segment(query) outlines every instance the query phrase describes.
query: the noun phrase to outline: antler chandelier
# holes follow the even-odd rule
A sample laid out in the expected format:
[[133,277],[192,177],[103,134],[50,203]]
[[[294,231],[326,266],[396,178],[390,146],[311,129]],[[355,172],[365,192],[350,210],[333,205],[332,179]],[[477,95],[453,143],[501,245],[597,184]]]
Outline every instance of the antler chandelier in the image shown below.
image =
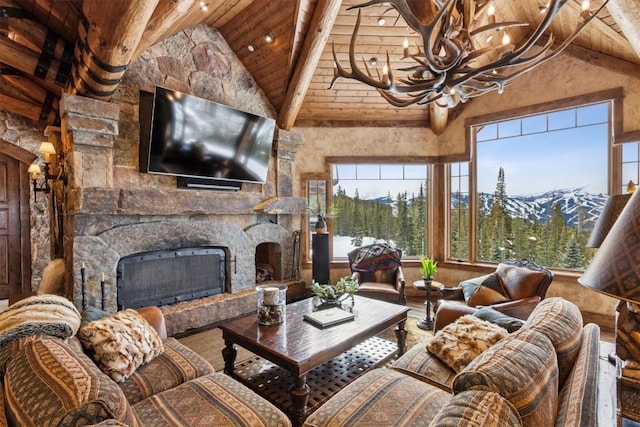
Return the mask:
[[[558,13],[566,4],[576,0],[542,0],[538,9],[542,17],[537,27],[533,28],[526,22],[496,22],[496,9],[499,5],[500,0],[372,0],[347,8],[359,10],[349,49],[350,72],[340,64],[333,44],[333,56],[336,67],[330,89],[340,77],[357,80],[374,88],[391,104],[398,107],[405,107],[414,104],[428,104],[434,102],[441,107],[450,108],[471,98],[496,90],[501,93],[512,80],[557,55],[573,41],[578,34],[600,11],[609,0],[604,1],[595,12],[590,12],[589,0],[584,0],[575,20],[576,27],[572,34],[559,44],[554,35],[545,33]],[[421,39],[421,45],[416,43],[414,52],[410,52],[408,38],[404,39],[402,59],[411,59],[414,63],[404,68],[398,68],[398,72],[404,72],[404,77],[397,77],[392,69],[388,51],[382,73],[376,68],[372,69],[363,57],[364,69],[358,66],[355,53],[361,21],[361,8],[386,4],[386,12],[394,10]],[[518,33],[522,34],[518,40],[512,40]]]

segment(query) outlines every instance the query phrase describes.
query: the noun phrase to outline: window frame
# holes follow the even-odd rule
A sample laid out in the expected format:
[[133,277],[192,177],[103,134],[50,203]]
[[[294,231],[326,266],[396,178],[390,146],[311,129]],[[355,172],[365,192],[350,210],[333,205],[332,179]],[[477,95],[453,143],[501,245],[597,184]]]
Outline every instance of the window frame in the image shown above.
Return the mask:
[[[623,88],[618,88],[599,92],[523,107],[505,111],[472,117],[465,120],[465,138],[470,155],[468,160],[469,180],[468,186],[469,192],[469,208],[468,259],[464,260],[452,258],[451,251],[451,206],[452,200],[451,187],[452,169],[450,163],[445,166],[446,176],[445,183],[447,187],[443,204],[447,224],[446,237],[443,242],[444,248],[445,262],[450,263],[476,265],[495,265],[488,261],[477,261],[477,179],[476,138],[474,127],[505,121],[572,108],[577,108],[588,105],[606,102],[610,102],[609,115],[608,178],[607,187],[608,194],[616,194],[620,192],[622,187],[622,162],[620,141],[615,139],[615,135],[621,135],[622,123],[621,117],[623,94]],[[561,267],[553,269],[562,271]]]
[[[310,173],[301,175],[305,198],[309,197],[309,181],[318,180],[327,180],[327,207],[333,206],[332,165],[337,164],[401,164],[406,165],[415,164],[427,166],[427,184],[425,188],[427,195],[427,218],[425,219],[426,247],[429,254],[434,254],[433,236],[429,234],[429,228],[433,229],[434,183],[434,168],[437,158],[430,156],[392,157],[383,157],[371,156],[355,157],[351,156],[339,157],[329,156],[325,158],[324,173]],[[309,210],[304,217],[302,244],[303,249],[303,264],[311,264],[310,246],[311,242],[311,234],[308,227],[313,219]],[[333,221],[330,214],[326,219],[328,232],[330,236],[329,253],[331,264],[344,264],[348,262],[346,257],[335,258],[333,254]],[[406,257],[410,261],[417,261],[420,257]]]

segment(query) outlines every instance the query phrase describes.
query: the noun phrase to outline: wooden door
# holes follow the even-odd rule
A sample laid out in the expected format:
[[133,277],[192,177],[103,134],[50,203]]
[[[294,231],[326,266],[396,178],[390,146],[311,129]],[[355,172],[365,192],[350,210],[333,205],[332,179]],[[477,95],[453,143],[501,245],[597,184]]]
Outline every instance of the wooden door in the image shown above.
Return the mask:
[[21,288],[21,261],[22,255],[20,213],[20,199],[19,164],[18,160],[0,153],[0,299],[8,299],[10,294],[10,286]]

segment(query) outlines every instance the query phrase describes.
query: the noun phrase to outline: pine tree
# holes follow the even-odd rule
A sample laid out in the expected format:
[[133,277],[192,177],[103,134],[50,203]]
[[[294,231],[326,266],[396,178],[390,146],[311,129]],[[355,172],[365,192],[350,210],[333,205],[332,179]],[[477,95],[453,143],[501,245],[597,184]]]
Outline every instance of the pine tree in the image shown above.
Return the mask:
[[562,267],[573,269],[583,269],[585,266],[581,248],[577,240],[574,235],[569,241],[566,246],[563,263]]

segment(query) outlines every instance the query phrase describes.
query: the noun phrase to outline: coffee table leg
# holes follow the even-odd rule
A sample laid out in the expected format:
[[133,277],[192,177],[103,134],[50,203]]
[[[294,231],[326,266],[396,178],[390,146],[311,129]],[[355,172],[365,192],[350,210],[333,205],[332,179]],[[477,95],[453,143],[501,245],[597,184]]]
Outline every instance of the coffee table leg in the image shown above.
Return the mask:
[[295,426],[302,426],[306,418],[308,398],[311,390],[306,382],[306,375],[304,375],[294,380],[294,384],[290,390],[290,394],[292,403],[292,411],[293,421]]
[[237,350],[235,347],[233,342],[225,339],[225,346],[222,350],[222,353],[225,364],[224,371],[227,375],[231,375],[235,367],[235,361],[237,354]]
[[398,354],[399,356],[403,355],[406,349],[406,343],[407,331],[405,327],[406,320],[402,320],[402,321],[398,323],[395,332],[398,344]]

